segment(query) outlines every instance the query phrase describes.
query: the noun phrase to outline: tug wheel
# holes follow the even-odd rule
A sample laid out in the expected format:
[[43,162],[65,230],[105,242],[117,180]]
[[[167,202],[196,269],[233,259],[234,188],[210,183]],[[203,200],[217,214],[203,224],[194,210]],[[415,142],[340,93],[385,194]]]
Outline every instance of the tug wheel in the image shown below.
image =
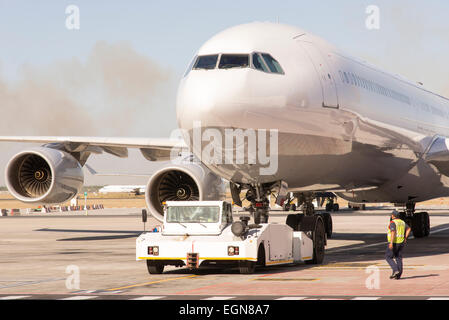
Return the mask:
[[325,233],[325,229],[322,217],[318,216],[314,216],[315,220],[314,227],[312,234],[313,246],[313,256],[312,260],[305,261],[308,264],[321,264],[324,259],[326,238]]
[[147,268],[149,273],[152,274],[162,274],[164,269],[164,265],[160,263],[156,263],[152,261],[148,260],[147,261]]

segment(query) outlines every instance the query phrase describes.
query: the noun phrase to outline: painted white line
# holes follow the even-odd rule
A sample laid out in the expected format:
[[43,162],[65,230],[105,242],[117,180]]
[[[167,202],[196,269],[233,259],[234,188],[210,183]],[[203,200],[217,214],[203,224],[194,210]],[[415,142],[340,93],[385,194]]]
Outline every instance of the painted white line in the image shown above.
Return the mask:
[[329,249],[332,250],[331,253],[342,252],[344,251],[357,250],[365,248],[377,246],[382,245],[387,245],[387,241],[383,242],[371,244],[358,246],[359,247],[347,248],[343,248],[335,250]]
[[350,300],[377,300],[381,298],[379,297],[354,297],[354,298]]
[[449,300],[449,297],[430,297],[432,298],[428,298],[427,300]]
[[430,232],[430,234],[433,234],[448,230],[449,230],[449,227],[441,229],[440,229]]
[[275,299],[278,300],[303,300],[307,298],[305,297],[298,297],[292,296],[294,297],[287,296],[289,297],[283,297]]
[[161,299],[166,297],[164,296],[144,296],[140,297],[131,299],[129,300],[156,300]]
[[63,298],[58,300],[86,300],[93,299],[99,296],[72,296],[74,297]]
[[211,297],[203,299],[201,300],[227,300],[232,299],[235,297],[225,296],[213,296],[215,297]]
[[[382,245],[387,245],[387,241],[383,241],[385,242],[381,242],[367,245],[362,245],[357,247],[349,248],[343,248],[335,250],[329,249],[333,251],[330,252],[333,253],[345,251],[356,250],[371,247]],[[434,234],[448,230],[449,230],[449,227],[441,229],[440,229],[433,231],[430,232],[430,234]],[[412,235],[408,239],[408,240],[415,239]]]
[[27,298],[30,296],[4,296],[6,297],[1,297],[0,300],[15,300]]

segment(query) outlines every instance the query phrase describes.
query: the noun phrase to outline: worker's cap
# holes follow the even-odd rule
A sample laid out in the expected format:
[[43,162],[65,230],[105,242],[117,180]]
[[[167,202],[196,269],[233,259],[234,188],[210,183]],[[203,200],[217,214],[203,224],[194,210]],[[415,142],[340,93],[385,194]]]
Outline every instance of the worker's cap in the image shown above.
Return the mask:
[[399,217],[399,212],[397,210],[393,210],[391,213],[391,215],[395,217]]

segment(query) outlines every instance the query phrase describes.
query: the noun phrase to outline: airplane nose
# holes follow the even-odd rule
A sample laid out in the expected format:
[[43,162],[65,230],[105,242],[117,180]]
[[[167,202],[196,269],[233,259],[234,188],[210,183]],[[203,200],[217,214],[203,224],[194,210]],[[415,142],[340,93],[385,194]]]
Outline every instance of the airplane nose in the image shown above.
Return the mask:
[[178,93],[177,104],[177,115],[179,128],[190,130],[195,123],[201,122],[201,127],[228,127],[232,125],[235,119],[242,115],[242,111],[250,104],[246,90],[247,86],[247,70],[234,70],[230,72],[210,70],[211,71],[201,71],[191,72],[189,76],[181,83]]

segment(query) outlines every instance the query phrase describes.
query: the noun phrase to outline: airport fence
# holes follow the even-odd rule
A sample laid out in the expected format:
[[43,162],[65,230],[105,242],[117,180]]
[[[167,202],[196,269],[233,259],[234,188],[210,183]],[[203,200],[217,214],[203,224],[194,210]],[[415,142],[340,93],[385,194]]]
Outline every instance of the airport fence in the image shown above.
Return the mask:
[[[90,210],[97,210],[104,209],[104,204],[92,204],[94,205],[80,206],[44,206],[40,208],[26,208],[26,214],[39,213],[65,212],[72,212]],[[21,214],[21,209],[0,209],[1,216],[17,216]]]

